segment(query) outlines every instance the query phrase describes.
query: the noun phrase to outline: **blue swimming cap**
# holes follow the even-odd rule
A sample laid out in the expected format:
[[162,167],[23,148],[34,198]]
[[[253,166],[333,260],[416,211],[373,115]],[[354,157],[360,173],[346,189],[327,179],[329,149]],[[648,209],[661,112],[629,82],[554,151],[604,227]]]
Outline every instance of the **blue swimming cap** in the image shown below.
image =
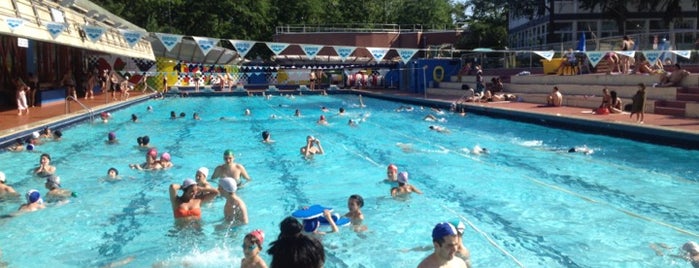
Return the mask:
[[41,196],[38,190],[32,189],[27,192],[25,196],[27,200],[28,203],[34,203],[40,200],[41,198]]
[[29,143],[26,147],[26,150],[30,150],[28,151],[34,150],[35,146],[34,145],[30,143],[30,145]]
[[451,224],[446,222],[442,222],[440,223],[439,223],[433,228],[432,235],[433,240],[437,240],[442,238],[445,236],[457,235],[457,231],[455,227]]
[[320,225],[320,222],[318,218],[315,218],[311,219],[304,219],[303,222],[303,229],[305,232],[312,233],[316,231]]

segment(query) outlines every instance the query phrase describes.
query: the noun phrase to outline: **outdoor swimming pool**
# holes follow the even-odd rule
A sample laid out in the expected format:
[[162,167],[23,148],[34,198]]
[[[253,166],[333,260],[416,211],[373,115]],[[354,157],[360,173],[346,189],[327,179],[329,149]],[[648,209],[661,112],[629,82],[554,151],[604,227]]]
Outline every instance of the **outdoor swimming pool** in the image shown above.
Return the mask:
[[[475,115],[442,114],[446,122],[425,122],[422,117],[433,111],[416,106],[412,112],[395,112],[400,103],[364,97],[365,108],[360,107],[356,95],[273,97],[270,101],[260,97],[199,97],[152,100],[113,112],[113,117],[107,125],[98,120],[64,129],[64,141],[41,144],[36,152],[0,153],[0,171],[6,172],[9,184],[22,193],[34,187],[44,193],[43,180],[30,176],[31,170],[38,165],[40,152],[50,153],[64,187],[79,192],[70,203],[15,217],[0,218],[2,260],[13,267],[100,267],[115,262],[128,262],[128,267],[166,266],[240,267],[242,237],[254,228],[266,231],[265,251],[279,233],[278,223],[301,205],[320,204],[332,207],[345,214],[347,196],[360,193],[365,199],[364,213],[369,231],[359,234],[342,227],[341,233],[323,236],[328,267],[415,267],[431,251],[415,251],[418,247],[431,246],[431,228],[438,222],[458,218],[468,222],[464,242],[471,252],[473,267],[686,267],[690,264],[673,257],[684,242],[699,239],[694,204],[698,203],[699,178],[695,159],[699,159],[698,152],[597,135],[585,134]],[[226,232],[215,228],[222,220],[223,199],[203,206],[203,228],[199,233],[175,228],[167,192],[168,185],[193,177],[198,167],[207,166],[211,171],[222,162],[222,152],[231,148],[236,154],[236,161],[244,165],[254,181],[237,192],[248,205],[250,224]],[[136,137],[150,135],[152,145],[171,154],[175,167],[169,170],[148,172],[130,170],[127,164],[143,162],[143,153],[136,148]],[[391,163],[410,173],[410,182],[426,193],[401,201],[390,198],[390,185],[384,182],[386,166]],[[321,140],[326,153],[307,160],[298,154],[308,134]],[[23,200],[1,200],[0,214],[13,213]],[[101,181],[110,166],[118,168],[123,179],[116,182]],[[594,150],[594,154],[567,153],[568,148],[585,145]],[[268,129],[276,142],[271,145],[261,143],[260,133]],[[478,145],[492,152],[487,155],[472,155],[465,151]],[[450,128],[450,134],[437,133],[427,128],[434,123]],[[109,131],[116,132],[120,145],[104,144]],[[663,242],[664,255],[659,257],[650,245]],[[170,121],[169,111],[186,112],[186,117]],[[320,114],[328,116],[329,127],[315,124]],[[347,126],[348,119],[365,119],[356,127]],[[191,120],[193,111],[200,113],[202,121]],[[346,107],[348,115],[336,115],[339,107]],[[138,123],[130,122],[131,113],[139,115]],[[397,144],[409,144],[412,150],[404,151]],[[303,117],[293,117],[294,109],[300,109]],[[252,111],[252,116],[242,116],[246,107]],[[331,110],[323,114],[320,107],[325,106]]]

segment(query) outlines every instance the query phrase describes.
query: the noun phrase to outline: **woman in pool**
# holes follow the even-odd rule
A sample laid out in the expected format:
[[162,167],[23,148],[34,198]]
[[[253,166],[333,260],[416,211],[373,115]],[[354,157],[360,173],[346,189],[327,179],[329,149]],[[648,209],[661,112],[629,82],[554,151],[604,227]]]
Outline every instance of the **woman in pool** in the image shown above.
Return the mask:
[[327,121],[325,116],[324,115],[320,115],[319,120],[318,119],[317,124],[324,125],[328,125],[328,121]]
[[122,179],[119,177],[119,173],[117,169],[113,167],[112,167],[108,169],[107,178],[109,180],[117,180]]
[[[170,199],[174,217],[177,220],[199,220],[201,217],[201,202],[208,201],[214,198],[214,197],[220,193],[215,189],[211,188],[201,188],[197,186],[195,181],[191,179],[185,179],[182,184],[170,184],[169,191]],[[178,197],[177,193],[180,189],[183,191],[182,195]]]
[[275,141],[271,139],[271,135],[269,131],[265,130],[266,131],[263,131],[261,135],[262,135],[262,142],[265,143],[272,143]]
[[174,165],[171,161],[171,155],[168,153],[166,152],[162,154],[158,163],[161,169],[165,169],[173,167]]
[[108,136],[107,144],[118,144],[118,140],[115,133],[114,132],[110,132],[109,131]]
[[413,192],[420,194],[422,194],[422,193],[419,189],[414,186],[410,184],[408,184],[408,173],[406,172],[400,172],[397,177],[398,185],[397,187],[393,187],[391,190],[391,195],[392,197],[403,196]]
[[45,196],[48,202],[57,201],[61,201],[66,199],[69,197],[73,196],[73,192],[67,189],[61,188],[60,181],[60,177],[53,175],[46,177],[45,187],[48,191]]
[[300,148],[300,152],[305,156],[308,156],[318,154],[324,154],[324,151],[321,145],[319,140],[310,135],[308,136],[307,137],[307,141],[306,145]]
[[133,169],[144,170],[154,170],[161,169],[162,167],[157,159],[157,151],[154,147],[148,150],[148,151],[145,155],[146,159],[144,163],[140,164],[130,164],[129,167]]
[[262,247],[264,240],[264,232],[258,229],[251,232],[247,234],[244,238],[243,245],[243,249],[245,257],[241,261],[241,268],[267,268],[267,264],[259,255],[263,247]]
[[347,202],[349,212],[344,215],[344,217],[349,218],[351,222],[354,231],[364,231],[368,228],[362,224],[364,219],[363,213],[360,211],[364,204],[363,198],[359,194],[354,194],[349,197]]
[[50,155],[45,153],[40,156],[40,166],[35,169],[34,174],[35,174],[40,177],[44,177],[55,174],[56,170],[55,166],[50,165],[51,159]]
[[218,191],[226,200],[224,207],[224,221],[231,224],[236,225],[244,225],[248,223],[248,217],[247,210],[246,206],[244,202],[240,197],[236,195],[237,187],[237,183],[235,179],[228,177],[224,177],[219,180],[219,186]]

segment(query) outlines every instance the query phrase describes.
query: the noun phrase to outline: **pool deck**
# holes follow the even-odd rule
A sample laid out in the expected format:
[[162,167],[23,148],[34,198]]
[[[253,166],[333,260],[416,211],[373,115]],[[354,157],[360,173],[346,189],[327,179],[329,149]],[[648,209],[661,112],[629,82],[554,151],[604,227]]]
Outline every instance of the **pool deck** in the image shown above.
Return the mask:
[[[645,113],[644,124],[638,124],[626,114],[594,115],[587,108],[573,107],[541,107],[537,104],[520,102],[503,102],[499,103],[465,103],[468,112],[473,112],[507,118],[510,115],[531,120],[546,120],[575,125],[579,127],[591,126],[622,130],[632,133],[645,134],[655,132],[663,132],[668,139],[675,137],[683,136],[686,141],[679,141],[678,145],[682,147],[695,148],[699,147],[699,118],[691,118]],[[65,119],[83,115],[87,112],[78,104],[71,102],[70,106],[71,112],[67,113],[65,103],[56,104],[40,107],[31,107],[28,115],[17,116],[17,109],[5,108],[0,110],[0,138],[40,128]],[[447,104],[455,102],[457,98],[433,98],[419,94],[393,90],[372,90],[360,91],[354,90],[355,93],[371,96],[381,96],[421,102],[426,101]],[[106,101],[104,95],[99,95],[92,99],[80,99],[81,103],[96,112],[102,110],[125,104],[125,101]],[[152,95],[133,91],[129,100],[142,100]],[[696,141],[696,145],[682,146],[684,142],[692,142]]]

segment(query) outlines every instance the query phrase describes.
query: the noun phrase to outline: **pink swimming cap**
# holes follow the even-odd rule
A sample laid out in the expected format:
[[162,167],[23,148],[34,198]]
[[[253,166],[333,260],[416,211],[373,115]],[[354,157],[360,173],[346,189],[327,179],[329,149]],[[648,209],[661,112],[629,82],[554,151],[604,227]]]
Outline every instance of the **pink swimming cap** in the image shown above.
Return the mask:
[[166,152],[161,155],[161,159],[168,161],[172,160],[171,159],[171,155],[168,153]]
[[324,115],[320,115],[320,120],[325,120],[325,116]]
[[152,157],[155,158],[157,157],[158,153],[156,149],[154,148],[150,148],[147,153],[147,155]]
[[391,170],[396,171],[398,170],[396,165],[392,164],[390,164],[389,166],[388,164],[387,170]]

